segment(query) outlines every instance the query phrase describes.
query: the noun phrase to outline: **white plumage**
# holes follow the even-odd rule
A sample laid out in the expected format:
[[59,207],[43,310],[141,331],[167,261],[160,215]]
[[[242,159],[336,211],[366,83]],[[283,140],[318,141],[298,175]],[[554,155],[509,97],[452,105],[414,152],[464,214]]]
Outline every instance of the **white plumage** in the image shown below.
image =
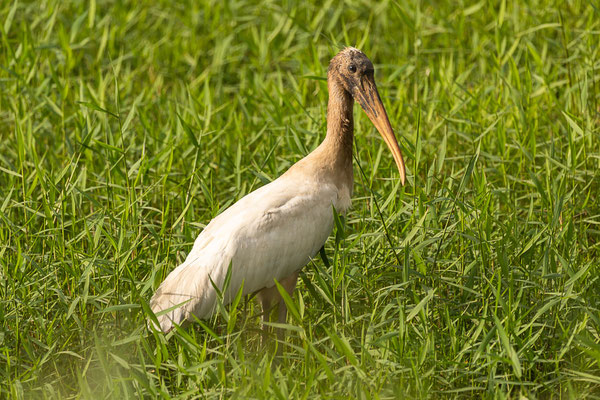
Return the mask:
[[333,227],[333,217],[332,204],[340,214],[345,212],[348,206],[349,195],[339,197],[337,188],[333,185],[308,180],[298,181],[288,174],[283,176],[247,195],[212,220],[198,237],[184,263],[177,267],[160,286],[151,302],[151,307],[155,313],[185,302],[183,306],[158,317],[161,329],[165,332],[171,330],[173,321],[180,323],[189,318],[191,312],[200,319],[209,317],[214,310],[217,300],[217,293],[212,286],[211,281],[221,289],[231,262],[232,267],[230,285],[223,295],[224,302],[229,303],[237,293],[243,282],[243,294],[249,294],[274,285],[274,279],[280,281],[302,268],[323,246]]
[[[224,304],[229,303],[243,286],[243,294],[258,292],[266,315],[272,304],[281,301],[279,293],[271,289],[277,279],[290,294],[294,289],[298,273],[322,247],[333,228],[333,205],[338,213],[344,214],[350,205],[353,180],[352,163],[353,123],[352,107],[354,100],[358,101],[384,138],[394,157],[404,184],[404,165],[402,156],[373,79],[373,66],[364,53],[348,47],[332,59],[328,72],[329,99],[326,138],[317,149],[293,166],[279,178],[247,195],[212,220],[200,234],[185,261],[167,276],[156,292],[150,303],[152,310],[157,316],[160,327],[165,333],[195,315],[199,319],[208,318],[214,312],[218,297],[213,285],[222,290],[228,270],[231,265],[231,280],[223,295]],[[285,322],[285,306],[281,305],[278,322]]]

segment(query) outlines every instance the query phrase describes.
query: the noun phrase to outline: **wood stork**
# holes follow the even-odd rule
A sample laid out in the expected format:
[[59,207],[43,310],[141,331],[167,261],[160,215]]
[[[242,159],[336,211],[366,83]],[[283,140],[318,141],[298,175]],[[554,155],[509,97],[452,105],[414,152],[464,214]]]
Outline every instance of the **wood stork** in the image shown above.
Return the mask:
[[210,317],[215,310],[218,298],[215,286],[222,289],[230,267],[231,271],[229,284],[223,291],[223,303],[228,304],[243,286],[243,295],[257,293],[264,311],[263,317],[267,321],[270,308],[279,302],[278,321],[284,323],[287,310],[275,285],[275,279],[291,294],[295,288],[299,272],[321,248],[332,231],[334,220],[332,205],[339,214],[345,214],[350,205],[353,188],[352,148],[353,144],[353,100],[357,101],[380,133],[391,151],[400,173],[402,184],[405,180],[405,168],[401,152],[375,84],[373,63],[361,51],[349,47],[338,53],[330,62],[328,70],[328,86],[329,94],[326,137],[316,149],[293,166],[277,179],[245,196],[212,220],[199,235],[185,261],[170,273],[157,290],[150,303],[153,312],[163,314],[157,316],[161,331],[168,332],[177,324],[196,318],[203,319]]

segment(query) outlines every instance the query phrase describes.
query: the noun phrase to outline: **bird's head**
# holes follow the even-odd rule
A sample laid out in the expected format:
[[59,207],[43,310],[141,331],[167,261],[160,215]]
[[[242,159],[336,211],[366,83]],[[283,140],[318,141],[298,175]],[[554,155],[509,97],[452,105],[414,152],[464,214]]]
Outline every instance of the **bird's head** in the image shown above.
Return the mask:
[[372,62],[368,59],[366,55],[359,50],[351,47],[347,47],[336,55],[331,61],[328,70],[328,80],[339,84],[357,101],[380,133],[384,139],[391,152],[398,167],[403,186],[405,182],[405,167],[401,151],[399,147],[384,107],[378,92],[374,79],[374,68]]

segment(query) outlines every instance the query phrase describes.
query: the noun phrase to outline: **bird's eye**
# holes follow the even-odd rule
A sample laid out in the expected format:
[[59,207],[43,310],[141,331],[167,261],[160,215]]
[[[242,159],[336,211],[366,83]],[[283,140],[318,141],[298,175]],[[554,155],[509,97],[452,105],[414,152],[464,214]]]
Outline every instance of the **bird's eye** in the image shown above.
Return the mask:
[[355,73],[357,70],[356,66],[353,64],[352,64],[348,66],[348,70],[352,73]]

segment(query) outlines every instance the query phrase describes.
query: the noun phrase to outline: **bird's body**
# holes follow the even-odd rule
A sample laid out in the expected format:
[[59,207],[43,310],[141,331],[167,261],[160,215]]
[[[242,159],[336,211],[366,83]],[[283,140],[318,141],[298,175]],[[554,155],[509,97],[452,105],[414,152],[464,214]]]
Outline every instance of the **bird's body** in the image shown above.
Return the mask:
[[[151,308],[156,313],[161,329],[166,332],[172,329],[173,323],[180,324],[192,318],[192,314],[201,319],[211,317],[219,298],[215,287],[222,289],[230,267],[231,278],[223,293],[224,304],[231,301],[243,285],[243,294],[258,292],[265,308],[280,300],[273,288],[275,281],[283,282],[289,292],[293,291],[298,273],[322,247],[333,229],[333,206],[339,214],[344,214],[350,206],[353,180],[352,165],[353,122],[352,108],[355,95],[330,76],[329,83],[328,126],[326,138],[317,149],[294,165],[279,178],[247,195],[212,220],[200,234],[186,260],[171,273],[160,286],[151,301]],[[369,116],[380,117],[383,106],[379,109],[374,106],[367,110],[360,97],[359,101]],[[371,64],[360,51],[349,48],[336,57],[346,52],[366,60],[366,72]],[[279,319],[285,318],[285,308]],[[391,149],[389,138],[384,137]],[[389,127],[394,142],[393,133]]]

